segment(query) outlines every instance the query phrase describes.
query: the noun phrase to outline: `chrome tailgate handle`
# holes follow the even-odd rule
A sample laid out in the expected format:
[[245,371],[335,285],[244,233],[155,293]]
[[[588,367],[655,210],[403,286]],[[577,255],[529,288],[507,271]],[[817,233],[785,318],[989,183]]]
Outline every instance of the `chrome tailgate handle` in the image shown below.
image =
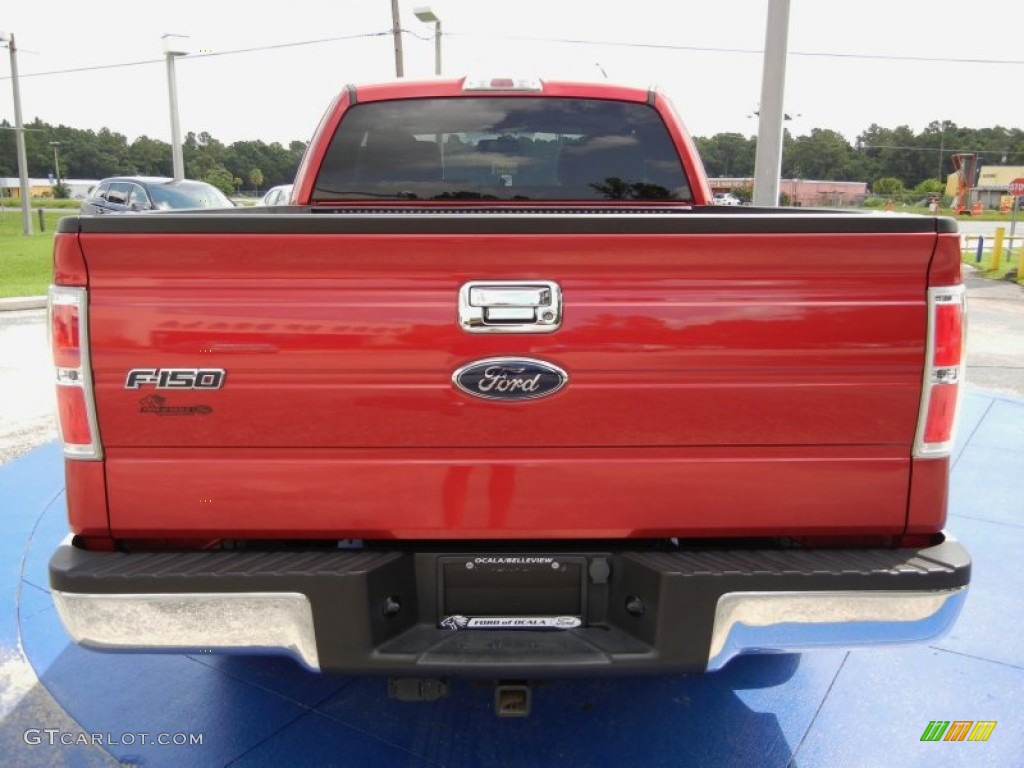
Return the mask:
[[520,281],[471,281],[462,286],[459,293],[459,323],[465,331],[477,333],[551,333],[560,327],[562,315],[562,300],[560,287],[553,281],[524,280]]
[[484,308],[499,307],[532,307],[551,306],[550,289],[546,287],[530,286],[515,287],[497,286],[490,287],[470,284],[469,299],[470,305]]

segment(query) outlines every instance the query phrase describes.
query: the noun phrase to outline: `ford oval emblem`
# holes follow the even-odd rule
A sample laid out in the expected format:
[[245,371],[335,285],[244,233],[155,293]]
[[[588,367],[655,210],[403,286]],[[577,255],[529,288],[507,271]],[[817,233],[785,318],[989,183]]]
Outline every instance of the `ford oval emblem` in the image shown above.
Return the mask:
[[568,382],[568,374],[557,366],[535,359],[511,358],[490,358],[471,363],[455,371],[452,378],[454,385],[462,391],[473,396],[491,400],[512,401],[536,399],[554,394]]

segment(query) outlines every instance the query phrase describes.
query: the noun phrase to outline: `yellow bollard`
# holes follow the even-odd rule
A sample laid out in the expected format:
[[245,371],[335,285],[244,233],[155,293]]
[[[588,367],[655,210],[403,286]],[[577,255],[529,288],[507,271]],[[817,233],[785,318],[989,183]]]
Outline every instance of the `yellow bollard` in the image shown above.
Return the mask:
[[995,231],[995,236],[993,246],[993,255],[991,271],[997,272],[1000,266],[1005,232],[1005,227],[997,227]]

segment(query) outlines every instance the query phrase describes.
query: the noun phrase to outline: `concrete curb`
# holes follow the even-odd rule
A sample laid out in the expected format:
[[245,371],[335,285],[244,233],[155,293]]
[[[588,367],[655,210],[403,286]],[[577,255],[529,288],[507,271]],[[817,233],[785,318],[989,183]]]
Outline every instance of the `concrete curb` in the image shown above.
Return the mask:
[[0,311],[7,311],[33,309],[45,308],[47,303],[47,296],[35,296],[33,297],[22,297],[0,298]]

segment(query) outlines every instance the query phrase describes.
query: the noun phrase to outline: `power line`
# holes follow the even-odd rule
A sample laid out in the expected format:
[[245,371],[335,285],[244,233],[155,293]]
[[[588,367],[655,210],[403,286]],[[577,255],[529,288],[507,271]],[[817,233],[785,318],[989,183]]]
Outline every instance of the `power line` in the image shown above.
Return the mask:
[[[182,58],[204,58],[287,48],[364,38],[389,36],[394,33],[390,30],[383,31],[325,38],[277,44],[238,49],[228,51],[208,52],[186,56]],[[403,29],[402,33],[413,35],[423,40],[431,39]]]
[[[259,46],[223,51],[216,51],[190,54],[178,58],[187,60],[248,53],[304,46],[357,39],[379,37],[392,34],[391,29],[384,31],[331,37]],[[94,65],[31,73],[23,73],[19,75],[20,79],[83,72],[164,63],[165,58],[159,58],[117,63]],[[409,30],[402,31],[424,40],[429,39]],[[11,76],[2,76],[0,80],[8,80]]]
[[944,147],[922,147],[891,145],[862,144],[853,148],[858,149],[895,149],[907,151],[922,151],[952,153],[975,153],[1004,154],[1008,156],[1012,156],[1024,154],[1011,148],[1003,150],[997,149],[959,149]]
[[[525,42],[544,42],[574,45],[583,45],[734,54],[763,55],[763,49],[684,45],[547,37],[494,35],[475,33],[445,32],[446,37],[472,37]],[[997,65],[1024,65],[1024,60],[880,54],[845,53],[814,51],[789,51],[790,56],[860,60],[905,61],[910,62]],[[197,59],[306,46],[334,42],[387,36],[394,33],[389,29],[382,31],[250,47],[225,51],[198,53],[180,57],[184,59]],[[164,63],[164,58],[159,58],[117,63],[95,65],[21,74],[21,78],[38,77]],[[402,34],[407,34],[420,40],[431,41],[431,37],[425,36],[414,30],[402,29]],[[9,76],[0,76],[0,80],[10,80]]]
[[[34,77],[100,70],[116,68],[124,68],[157,63],[162,63],[164,59],[157,59],[143,60],[113,64],[97,65],[34,73],[20,73],[18,78],[23,79]],[[0,76],[0,80],[10,80],[11,76]]]
[[[503,40],[533,42],[548,42],[577,45],[599,45],[603,46],[703,52],[749,54],[763,55],[763,49],[701,46],[649,43],[545,37],[488,35],[488,34],[448,32],[447,36],[474,37],[484,37]],[[867,59],[940,63],[1014,65],[1024,65],[1024,60],[972,58],[917,56],[886,54],[839,53],[815,51],[789,51],[790,56],[851,59]]]

